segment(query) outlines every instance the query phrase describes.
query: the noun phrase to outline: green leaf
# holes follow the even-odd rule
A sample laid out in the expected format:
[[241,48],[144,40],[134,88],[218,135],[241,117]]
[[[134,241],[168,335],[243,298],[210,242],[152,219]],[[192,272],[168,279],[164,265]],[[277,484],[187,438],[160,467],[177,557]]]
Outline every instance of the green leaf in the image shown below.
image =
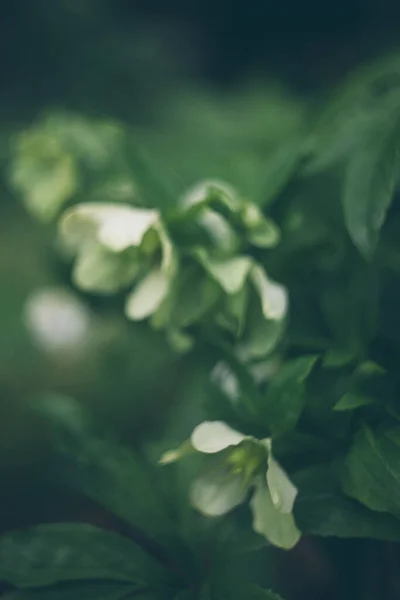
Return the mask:
[[140,600],[145,600],[150,598],[139,593],[136,587],[129,584],[115,582],[111,583],[101,582],[103,583],[78,581],[80,582],[70,583],[51,587],[28,590],[22,590],[11,594],[3,599],[12,600],[126,600],[132,596]]
[[353,392],[350,392],[343,395],[342,397],[334,407],[333,410],[342,411],[353,410],[364,406],[368,406],[374,403],[373,399],[367,396]]
[[251,507],[253,515],[253,529],[258,533],[262,535],[272,544],[280,548],[289,549],[295,546],[299,540],[301,535],[296,525],[292,514],[279,512],[275,507],[272,501],[271,496],[266,483],[260,479],[257,483],[256,489],[251,500]]
[[400,521],[390,515],[372,511],[360,503],[344,495],[340,488],[340,484],[330,464],[305,469],[296,474],[294,480],[299,489],[299,493],[294,510],[296,522],[303,533],[326,537],[355,538],[369,538],[387,541],[400,541]]
[[140,197],[146,199],[146,204],[150,206],[156,206],[165,214],[170,212],[176,204],[176,199],[181,192],[181,183],[172,171],[163,167],[164,163],[154,159],[143,145],[138,142],[138,137],[137,132],[132,132],[124,138],[124,154],[126,157],[129,170],[133,174],[135,183],[138,189]]
[[89,496],[112,512],[136,526],[144,529],[147,534],[163,542],[167,540],[175,539],[176,527],[171,516],[171,497],[166,495],[159,477],[159,470],[152,467],[133,451],[115,443],[102,440],[95,436],[92,431],[86,415],[82,407],[72,399],[53,395],[36,400],[36,409],[49,420],[54,430],[62,451],[74,464],[78,484]]
[[137,321],[145,319],[154,313],[161,305],[168,293],[170,283],[168,275],[160,269],[155,269],[148,274],[134,289],[128,297],[126,302],[125,311],[126,316],[131,320]]
[[3,535],[0,539],[0,579],[15,586],[28,588],[50,586],[63,581],[100,579],[134,583],[137,589],[145,589],[151,582],[164,579],[166,574],[160,565],[137,545],[124,537],[84,524],[58,524],[54,525],[43,525]]
[[300,140],[293,140],[288,144],[286,144],[277,151],[273,153],[272,157],[265,163],[263,171],[263,188],[260,194],[260,205],[265,206],[271,204],[274,199],[278,197],[295,174],[305,154],[305,147],[303,139]]
[[216,600],[283,600],[280,596],[273,592],[251,584],[233,579],[233,582],[228,579],[219,586],[215,594],[211,597]]
[[[253,553],[267,548],[269,545],[267,541],[253,530],[249,521],[249,514],[247,506],[243,506],[243,508],[236,511],[234,515],[230,514],[220,520],[215,527],[216,537],[216,543],[221,550],[221,554],[225,557],[229,570],[232,560],[243,564],[246,559],[245,555],[249,555],[248,559],[251,563]],[[218,573],[223,575],[223,571],[218,571]]]
[[351,238],[361,253],[369,259],[372,255],[379,240],[379,233],[384,223],[387,211],[392,201],[399,177],[400,151],[400,109],[398,105],[394,110],[387,110],[378,118],[372,121],[369,134],[363,142],[354,152],[348,163],[347,168],[343,196],[343,203],[346,226]]
[[342,483],[345,493],[361,502],[371,509],[377,511],[390,513],[400,519],[400,429],[396,428],[382,433],[376,433],[364,426],[356,435],[352,446],[346,458],[342,474]]
[[358,106],[355,108],[353,107],[349,114],[342,115],[337,123],[327,123],[328,128],[323,128],[315,133],[314,146],[314,155],[306,165],[304,170],[307,175],[314,175],[327,170],[341,164],[347,160],[350,155],[358,149],[363,142],[365,136],[371,123],[371,119],[376,115],[371,114],[371,110],[367,110],[363,107]]
[[193,347],[195,343],[194,338],[183,331],[173,327],[169,327],[167,331],[167,338],[169,343],[171,347],[175,352],[183,354],[190,351]]
[[173,304],[171,318],[172,322],[178,327],[187,327],[196,322],[213,307],[221,295],[221,291],[218,285],[215,281],[204,275],[204,272],[199,265],[192,265],[183,272],[179,277],[176,293],[173,299]]
[[306,355],[286,362],[270,380],[268,386],[266,393],[263,398],[259,408],[261,420],[269,429],[273,435],[280,435],[294,428],[304,408],[305,398],[305,391],[304,384],[312,369],[318,357]]
[[367,264],[358,256],[354,256],[351,260],[350,256],[339,272],[332,274],[325,278],[320,294],[321,307],[332,337],[331,348],[325,357],[324,364],[331,367],[340,366],[363,358],[364,350],[369,344],[376,333],[378,324],[380,289],[380,278],[375,266]]
[[245,332],[243,339],[238,348],[241,357],[246,361],[253,359],[261,359],[269,355],[275,348],[282,337],[284,330],[284,326],[283,322],[268,320],[261,317],[257,320],[257,315],[250,313],[249,316],[250,322]]
[[174,598],[174,600],[198,600],[198,595],[196,590],[184,590],[180,592]]
[[266,318],[263,312],[260,298],[253,292],[250,296],[248,309],[247,310],[245,329],[242,338],[238,344],[237,351],[243,361],[247,362],[252,359],[262,359],[269,355],[275,348],[282,337],[285,327],[285,320],[274,320]]

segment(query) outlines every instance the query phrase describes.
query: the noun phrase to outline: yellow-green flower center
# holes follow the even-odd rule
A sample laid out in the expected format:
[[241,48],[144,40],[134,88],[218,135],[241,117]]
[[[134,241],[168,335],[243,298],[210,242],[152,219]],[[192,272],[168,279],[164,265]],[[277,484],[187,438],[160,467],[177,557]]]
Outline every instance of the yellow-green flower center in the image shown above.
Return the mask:
[[245,440],[238,446],[231,450],[226,460],[230,468],[232,473],[243,475],[246,480],[250,481],[254,475],[265,469],[267,457],[267,449],[261,444],[251,440]]

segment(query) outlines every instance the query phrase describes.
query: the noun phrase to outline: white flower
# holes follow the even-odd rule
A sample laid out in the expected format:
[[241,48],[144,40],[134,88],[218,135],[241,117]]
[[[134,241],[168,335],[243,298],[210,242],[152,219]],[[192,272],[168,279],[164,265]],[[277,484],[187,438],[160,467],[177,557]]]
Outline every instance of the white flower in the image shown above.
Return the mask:
[[85,345],[89,335],[91,323],[91,317],[89,311],[76,296],[61,288],[50,288],[37,291],[29,297],[24,310],[24,320],[37,345],[48,352],[58,352],[75,351]]
[[60,232],[65,245],[75,252],[89,242],[96,241],[112,252],[120,252],[130,247],[138,247],[142,242],[144,236],[159,219],[159,211],[138,208],[123,204],[90,203],[76,205],[65,212],[60,224]]
[[[169,293],[171,279],[175,273],[176,261],[174,249],[163,225],[158,211],[139,208],[124,204],[90,203],[77,205],[66,211],[60,223],[61,242],[69,252],[77,255],[73,273],[73,279],[77,286],[86,291],[107,294],[121,290],[139,280],[127,298],[126,307],[126,316],[132,320],[142,320],[154,313],[161,305]],[[148,271],[143,277],[143,269]]]
[[[286,549],[292,548],[300,538],[300,533],[295,523],[292,512],[297,493],[297,489],[272,454],[272,444],[270,439],[259,440],[233,429],[221,421],[205,421],[195,428],[190,439],[192,450],[208,455],[215,455],[209,467],[193,482],[190,494],[192,504],[202,513],[209,516],[219,516],[228,512],[243,502],[254,489],[250,504],[253,515],[253,528],[273,544]],[[169,452],[160,460],[164,465],[184,457],[185,451],[180,449],[175,452]]]

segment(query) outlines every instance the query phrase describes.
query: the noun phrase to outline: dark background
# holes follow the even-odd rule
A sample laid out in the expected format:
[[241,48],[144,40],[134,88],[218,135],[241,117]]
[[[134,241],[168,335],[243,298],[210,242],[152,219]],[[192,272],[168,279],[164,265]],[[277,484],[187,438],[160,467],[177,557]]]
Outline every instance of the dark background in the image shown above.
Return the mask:
[[174,77],[206,80],[218,86],[236,87],[247,76],[273,74],[285,79],[298,91],[309,92],[333,83],[354,64],[395,46],[397,42],[399,9],[396,0],[340,0],[333,2],[282,0],[278,1],[178,0],[54,0],[21,0],[4,3],[0,13],[0,104],[2,112],[15,118],[33,114],[43,104],[54,103],[112,113],[121,117],[129,115],[133,107],[144,112],[150,108],[160,88]]

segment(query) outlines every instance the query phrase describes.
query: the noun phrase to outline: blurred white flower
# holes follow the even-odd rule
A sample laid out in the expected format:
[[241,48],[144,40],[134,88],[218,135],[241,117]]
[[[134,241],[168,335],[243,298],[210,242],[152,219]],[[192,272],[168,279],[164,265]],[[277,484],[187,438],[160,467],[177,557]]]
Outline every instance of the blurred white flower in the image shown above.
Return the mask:
[[253,529],[274,545],[286,549],[294,548],[300,538],[301,534],[294,520],[293,509],[298,491],[283,468],[275,459],[272,452],[272,442],[270,438],[258,439],[233,429],[222,421],[204,421],[195,428],[188,443],[175,450],[169,451],[161,457],[160,463],[165,465],[178,461],[186,455],[194,451],[208,456],[207,465],[203,473],[192,482],[190,492],[191,504],[206,516],[222,516],[238,506],[251,496],[250,505],[253,517]]
[[87,342],[91,326],[91,316],[89,311],[86,307],[74,294],[62,288],[45,288],[34,292],[27,300],[24,310],[24,321],[36,345],[45,351],[52,353],[64,353],[75,352],[83,349]]
[[211,377],[212,382],[233,402],[237,402],[240,396],[240,385],[237,376],[226,362],[218,362],[212,370]]

